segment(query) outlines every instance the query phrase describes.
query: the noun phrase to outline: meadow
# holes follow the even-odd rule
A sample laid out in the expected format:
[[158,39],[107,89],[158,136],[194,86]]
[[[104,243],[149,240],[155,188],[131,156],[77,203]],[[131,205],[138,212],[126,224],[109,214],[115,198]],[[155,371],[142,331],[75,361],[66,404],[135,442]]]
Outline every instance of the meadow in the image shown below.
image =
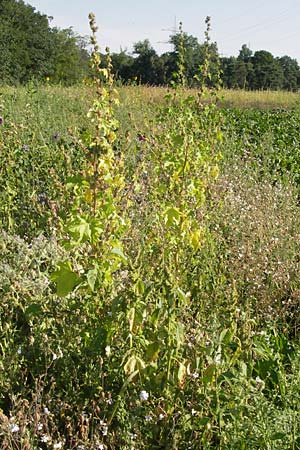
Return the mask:
[[198,449],[300,449],[300,346],[299,339],[300,251],[300,217],[299,196],[300,174],[300,95],[296,93],[224,91],[218,92],[128,86],[114,87],[109,70],[99,70],[94,86],[63,87],[30,83],[24,87],[0,87],[0,298],[0,441],[2,450],[100,449]]

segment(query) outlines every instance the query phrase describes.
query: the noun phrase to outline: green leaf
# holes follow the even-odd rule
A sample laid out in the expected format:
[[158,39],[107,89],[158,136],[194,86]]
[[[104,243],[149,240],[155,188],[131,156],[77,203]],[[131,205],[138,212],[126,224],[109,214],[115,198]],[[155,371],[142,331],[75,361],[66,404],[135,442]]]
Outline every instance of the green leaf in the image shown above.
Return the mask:
[[219,337],[219,343],[222,343],[227,344],[231,341],[233,333],[232,334],[232,330],[227,328],[227,329],[222,330]]
[[175,135],[177,136],[173,136],[172,141],[173,139],[173,144],[176,146],[182,146],[184,142],[184,137],[181,135]]
[[190,242],[194,250],[194,251],[198,251],[202,244],[203,244],[204,238],[204,230],[202,229],[198,229],[193,231],[190,233]]
[[63,297],[69,294],[74,288],[79,281],[79,276],[72,270],[70,261],[66,261],[58,264],[59,269],[52,274],[51,279],[56,282],[57,292],[59,296]]
[[136,369],[139,371],[145,368],[146,367],[145,364],[142,359],[134,355],[130,357],[124,366],[124,371],[126,375],[129,375],[135,372],[135,368]]
[[132,333],[134,325],[135,315],[136,310],[135,309],[133,306],[128,312],[128,317],[129,327],[130,333]]
[[202,376],[203,381],[205,384],[210,383],[212,382],[216,371],[216,367],[213,363],[206,368],[206,369],[203,374],[203,378]]
[[43,312],[41,305],[35,303],[30,305],[25,309],[25,316],[27,316],[29,318],[33,317],[38,316]]
[[111,255],[115,256],[119,258],[124,262],[127,262],[127,259],[123,252],[121,248],[117,247],[114,247],[111,251]]
[[186,366],[182,363],[180,363],[179,366],[177,376],[178,380],[181,386],[183,384],[186,376]]
[[190,296],[190,293],[185,293],[182,289],[178,288],[176,290],[177,294],[183,305],[184,305],[188,304]]
[[179,208],[171,207],[165,211],[165,222],[167,226],[178,225],[181,215],[180,211],[177,209]]
[[146,352],[146,358],[151,361],[155,361],[158,357],[160,349],[159,343],[157,342],[153,342],[148,345]]
[[139,278],[136,282],[133,288],[135,294],[138,295],[143,295],[145,291],[145,285],[143,281]]
[[68,230],[73,236],[77,243],[80,243],[87,240],[91,238],[91,230],[90,225],[84,218],[80,217],[78,217],[68,228]]
[[287,436],[285,433],[279,432],[275,432],[277,433],[272,434],[270,438],[272,440],[285,440]]
[[87,280],[88,284],[92,291],[94,291],[95,285],[98,275],[99,270],[98,266],[93,267],[95,268],[89,270],[87,274]]

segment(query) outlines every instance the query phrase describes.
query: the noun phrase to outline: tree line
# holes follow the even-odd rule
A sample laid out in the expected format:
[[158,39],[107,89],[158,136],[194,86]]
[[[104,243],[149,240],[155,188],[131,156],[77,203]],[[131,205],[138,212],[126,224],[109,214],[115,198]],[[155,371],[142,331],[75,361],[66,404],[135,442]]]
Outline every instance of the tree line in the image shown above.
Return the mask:
[[[196,87],[204,80],[199,80],[199,69],[204,63],[208,51],[210,62],[209,78],[204,81],[213,86],[221,81],[223,87],[253,90],[288,90],[295,91],[300,88],[300,70],[297,60],[288,56],[274,57],[270,52],[263,50],[253,52],[244,44],[236,57],[223,57],[219,55],[217,44],[209,41],[201,43],[197,38],[187,33],[178,32],[171,35],[168,42],[173,46],[172,51],[158,55],[148,39],[139,41],[133,45],[133,53],[123,50],[112,54],[113,69],[117,79],[124,83],[133,83],[155,85],[171,85],[177,69],[180,46],[184,48],[184,62],[183,67],[186,84],[191,87]],[[71,85],[90,76],[88,39],[76,34],[72,28],[60,29],[51,26],[51,18],[39,12],[32,6],[21,0],[0,0],[0,83],[24,84],[33,79],[42,80]]]
[[[206,81],[214,86],[221,78],[221,84],[226,88],[236,88],[252,90],[286,90],[295,91],[300,88],[300,69],[297,60],[288,56],[274,57],[270,52],[263,50],[253,52],[244,44],[236,57],[219,57],[217,43],[210,43],[208,48],[210,56],[210,78]],[[174,50],[163,54],[159,56],[148,40],[140,41],[134,45],[133,54],[129,54],[125,51],[114,53],[112,57],[115,74],[124,82],[136,81],[142,84],[159,85],[167,85],[171,83],[175,72],[178,58],[180,36],[178,32],[170,37],[170,43],[173,44]],[[199,80],[197,75],[205,60],[206,44],[200,43],[196,37],[184,33],[183,37],[184,51],[184,70],[187,83],[191,87],[199,85]]]

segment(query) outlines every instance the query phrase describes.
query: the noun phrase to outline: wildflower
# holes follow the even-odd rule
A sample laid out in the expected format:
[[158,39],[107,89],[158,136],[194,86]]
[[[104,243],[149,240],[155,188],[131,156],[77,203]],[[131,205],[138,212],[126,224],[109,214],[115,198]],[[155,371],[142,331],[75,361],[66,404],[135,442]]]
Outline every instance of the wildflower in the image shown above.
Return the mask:
[[152,418],[150,415],[146,415],[145,417],[145,421],[148,422],[149,422],[153,419]]
[[10,432],[12,433],[16,433],[18,432],[20,428],[19,427],[16,423],[12,422],[9,426]]
[[140,142],[145,142],[146,140],[146,136],[139,133],[137,136],[137,140]]
[[259,377],[257,376],[255,380],[257,384],[258,385],[262,385],[263,384],[263,380]]
[[28,145],[24,144],[25,145],[22,145],[21,149],[27,152],[30,150]]
[[103,444],[99,444],[97,448],[97,450],[105,450],[105,448]]
[[147,391],[143,390],[140,393],[140,400],[143,401],[147,401],[149,397],[149,393]]
[[215,358],[215,363],[217,364],[221,364],[221,355],[222,354],[218,353]]
[[37,430],[40,431],[43,429],[43,424],[42,423],[38,423],[37,426]]
[[193,416],[197,414],[197,411],[193,408],[192,407],[191,413]]
[[3,117],[0,117],[0,125],[4,124],[3,123]]
[[47,435],[42,435],[41,440],[40,438],[41,442],[46,443],[50,441],[50,437]]
[[57,442],[59,443],[55,443],[53,446],[53,449],[61,449],[62,447],[62,442]]
[[58,354],[54,353],[53,353],[52,357],[53,361],[55,360],[63,357],[63,353],[62,353],[61,349],[59,349]]
[[131,440],[135,440],[137,438],[137,434],[136,433],[132,433],[130,437],[131,437]]
[[107,436],[108,432],[108,427],[107,426],[103,426],[102,431],[103,436]]
[[49,409],[46,407],[44,407],[44,413],[45,415],[49,415],[50,413]]
[[158,420],[163,420],[165,416],[163,416],[165,415],[161,413],[161,415],[160,413],[158,418],[160,419]]

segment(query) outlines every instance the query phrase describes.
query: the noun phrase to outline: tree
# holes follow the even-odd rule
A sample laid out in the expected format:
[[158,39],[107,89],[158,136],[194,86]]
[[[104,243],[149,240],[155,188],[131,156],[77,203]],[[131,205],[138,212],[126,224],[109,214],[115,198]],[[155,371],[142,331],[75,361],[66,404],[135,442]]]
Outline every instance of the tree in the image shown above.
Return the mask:
[[117,79],[119,79],[124,82],[125,81],[129,81],[127,80],[133,79],[134,75],[133,70],[134,58],[130,55],[127,54],[126,51],[122,50],[121,49],[120,53],[112,53],[111,58],[112,59],[113,71]]
[[239,52],[238,59],[243,61],[244,63],[248,63],[252,60],[251,59],[253,53],[251,49],[249,48],[248,48],[246,44],[243,44],[241,49]]
[[22,1],[8,0],[2,0],[0,3],[0,37],[1,47],[0,58],[1,76],[3,80],[25,82],[34,76],[43,76],[47,71],[49,67],[49,26],[48,17],[35,11],[34,7],[27,5]]
[[134,49],[133,54],[137,55],[133,63],[133,72],[140,82],[144,84],[157,84],[158,81],[157,76],[157,69],[159,65],[159,58],[156,52],[150,43],[148,39],[134,43]]
[[232,57],[222,57],[221,60],[221,66],[222,78],[223,86],[226,88],[231,89],[236,87],[235,82],[235,72],[236,68],[237,60],[235,57],[231,56]]
[[60,82],[66,85],[70,85],[82,81],[89,71],[89,55],[86,49],[87,45],[87,40],[75,34],[72,28],[65,29],[51,28],[51,47],[50,56],[51,66],[48,70],[48,75],[52,82],[56,83]]
[[284,80],[283,70],[279,63],[273,56],[270,52],[264,50],[256,51],[251,61],[253,65],[254,77],[252,81],[251,88],[254,89],[263,89],[261,90],[272,89],[277,90],[282,88]]
[[284,77],[283,85],[283,89],[288,90],[295,91],[299,88],[300,84],[300,69],[297,60],[290,58],[292,57],[286,56],[284,56],[280,58],[277,58],[277,60],[282,69]]
[[33,78],[42,80],[51,75],[54,81],[70,84],[79,80],[87,68],[88,53],[85,48],[84,40],[70,29],[62,30],[51,28],[49,24],[49,19],[46,15],[36,11],[34,7],[25,3],[21,0],[0,0],[0,77],[2,82],[17,83],[25,83]]

